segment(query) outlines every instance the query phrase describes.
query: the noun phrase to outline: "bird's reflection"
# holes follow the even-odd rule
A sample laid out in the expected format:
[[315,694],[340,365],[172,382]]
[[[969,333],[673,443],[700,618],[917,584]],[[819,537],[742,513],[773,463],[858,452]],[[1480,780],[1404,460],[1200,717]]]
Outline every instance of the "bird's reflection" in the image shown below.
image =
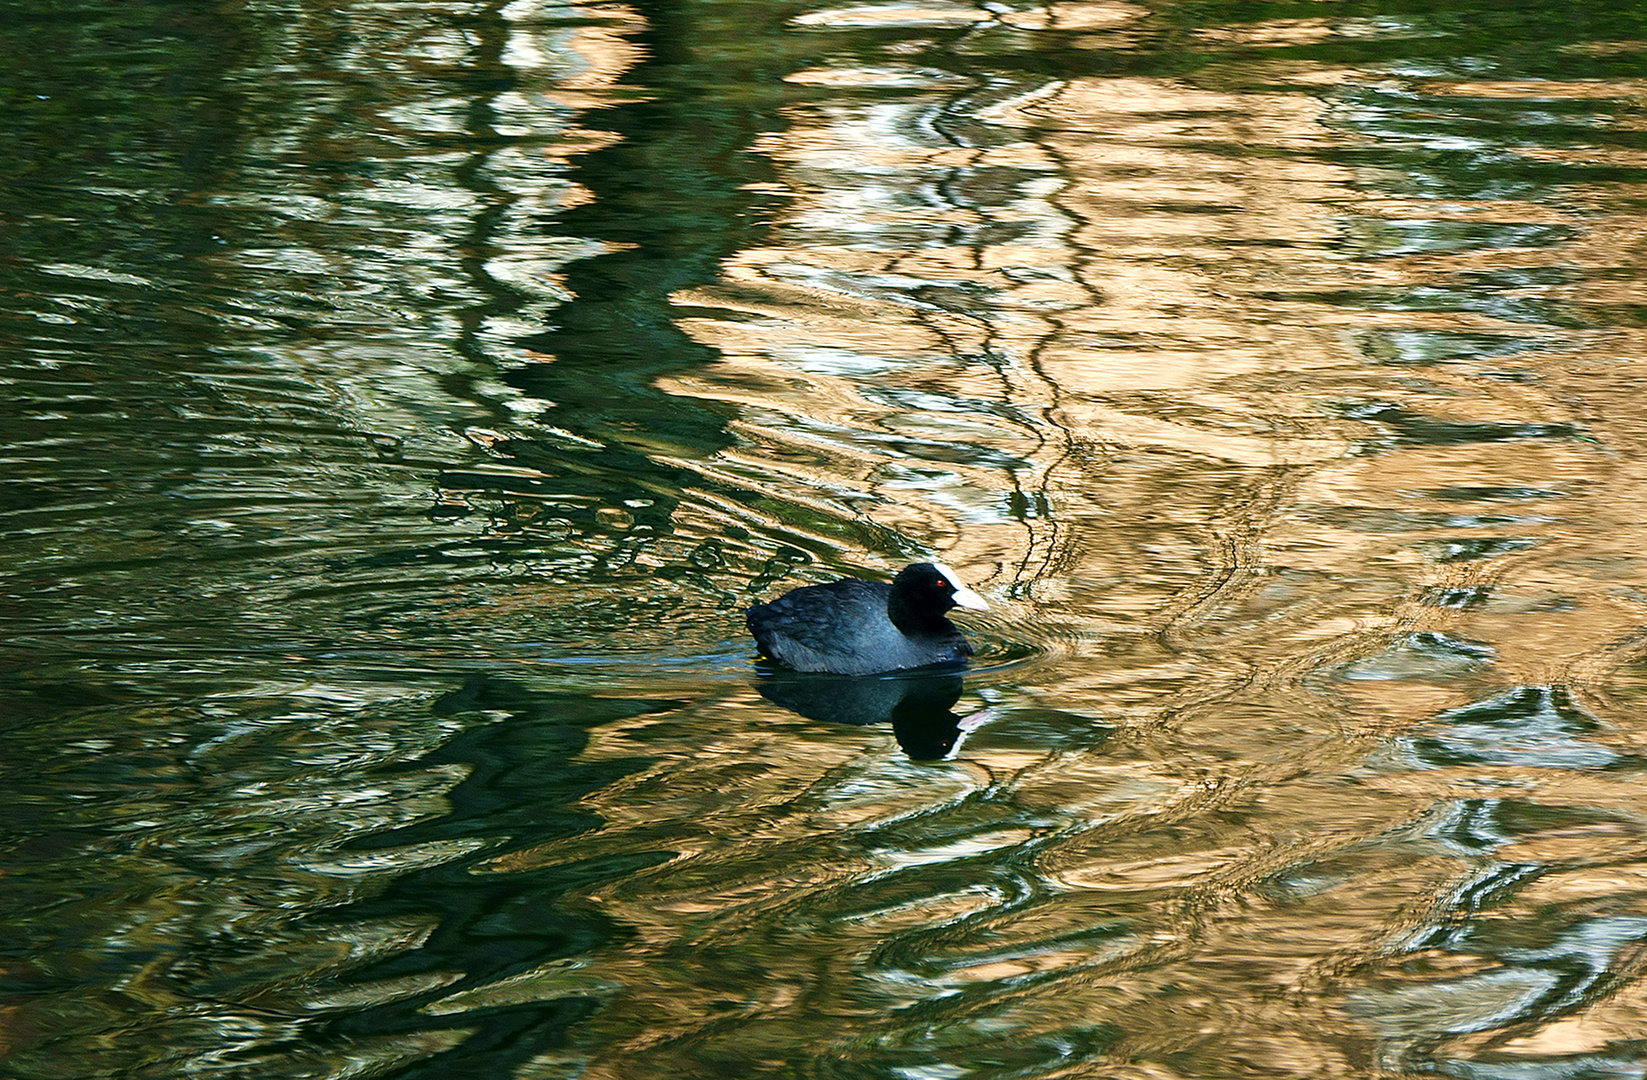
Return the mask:
[[955,754],[967,734],[985,722],[993,711],[987,708],[963,717],[952,711],[963,690],[963,679],[957,668],[866,677],[794,672],[764,664],[758,665],[755,686],[763,697],[810,720],[863,726],[889,722],[900,746],[912,761],[937,761]]

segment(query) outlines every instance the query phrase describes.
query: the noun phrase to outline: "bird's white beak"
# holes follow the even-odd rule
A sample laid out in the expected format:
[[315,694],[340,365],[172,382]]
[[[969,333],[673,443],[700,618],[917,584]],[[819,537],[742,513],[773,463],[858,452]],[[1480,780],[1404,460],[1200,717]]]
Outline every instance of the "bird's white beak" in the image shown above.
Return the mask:
[[955,573],[949,568],[942,564],[935,564],[940,572],[954,589],[953,600],[956,606],[966,609],[984,611],[989,609],[986,602],[980,595],[961,583]]

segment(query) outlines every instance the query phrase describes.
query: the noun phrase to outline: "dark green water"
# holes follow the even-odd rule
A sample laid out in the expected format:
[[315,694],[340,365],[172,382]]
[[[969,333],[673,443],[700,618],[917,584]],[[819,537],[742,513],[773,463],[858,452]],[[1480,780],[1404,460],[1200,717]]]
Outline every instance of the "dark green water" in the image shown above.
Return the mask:
[[[1309,1077],[1425,1074],[1498,1080],[1640,1077],[1647,1068],[1647,716],[1647,7],[1610,5],[1193,4],[370,4],[0,3],[0,1036],[0,1075],[22,1078],[296,1077]],[[740,619],[750,602],[844,573],[884,577],[915,557],[941,557],[991,600],[966,678],[827,683],[759,676]]]

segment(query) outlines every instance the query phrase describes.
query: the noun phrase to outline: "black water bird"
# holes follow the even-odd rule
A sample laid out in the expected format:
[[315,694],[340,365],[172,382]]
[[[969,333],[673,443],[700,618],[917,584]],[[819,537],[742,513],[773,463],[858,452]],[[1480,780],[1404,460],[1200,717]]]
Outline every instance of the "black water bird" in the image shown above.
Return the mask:
[[747,625],[764,657],[795,671],[861,675],[963,662],[973,651],[959,629],[944,616],[955,607],[987,611],[985,599],[959,582],[953,571],[941,564],[917,563],[902,570],[890,584],[847,578],[826,584],[795,589],[772,601],[748,608]]

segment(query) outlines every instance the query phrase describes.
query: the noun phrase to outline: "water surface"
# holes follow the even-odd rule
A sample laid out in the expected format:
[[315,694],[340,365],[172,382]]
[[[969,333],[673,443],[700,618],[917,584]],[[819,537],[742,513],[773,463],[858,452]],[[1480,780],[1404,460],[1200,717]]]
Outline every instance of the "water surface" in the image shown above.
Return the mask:
[[[1647,430],[1640,405],[1647,187],[1640,10],[1551,4],[1422,11],[1399,5],[557,3],[219,6],[87,2],[48,12],[1,2],[6,166],[0,250],[0,753],[6,831],[0,866],[0,1071],[20,1077],[826,1077],[1639,1076],[1644,1068],[1647,827],[1642,815]],[[786,588],[941,557],[991,600],[966,676],[820,684],[762,674],[741,629],[741,608]]]

